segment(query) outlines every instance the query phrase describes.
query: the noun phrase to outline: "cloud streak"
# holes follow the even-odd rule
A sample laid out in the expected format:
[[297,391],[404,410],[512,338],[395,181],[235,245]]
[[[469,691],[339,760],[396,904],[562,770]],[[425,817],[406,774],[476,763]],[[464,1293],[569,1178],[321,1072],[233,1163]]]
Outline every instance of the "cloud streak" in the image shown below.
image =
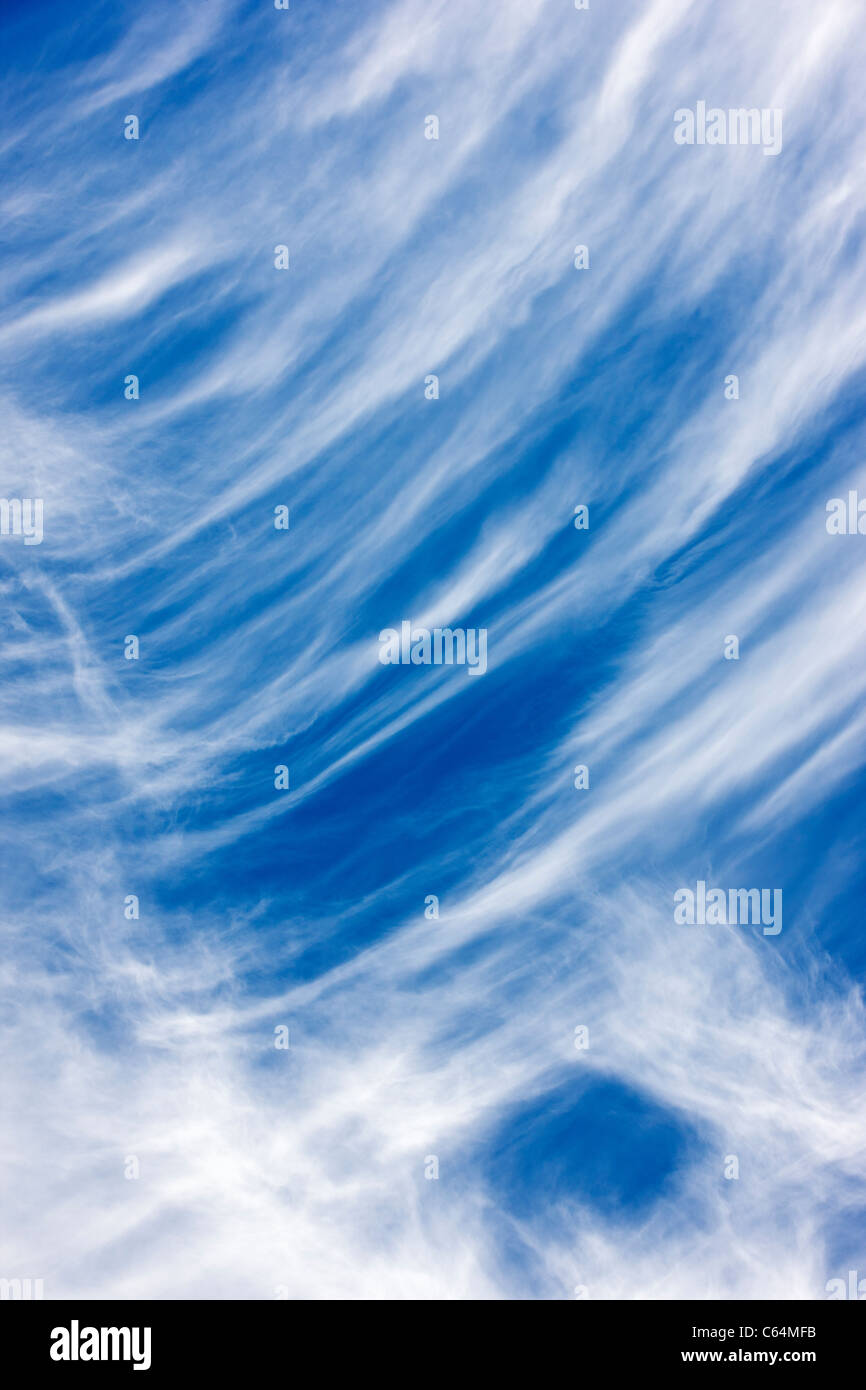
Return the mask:
[[[864,1028],[859,801],[866,747],[861,536],[828,536],[824,505],[862,477],[866,287],[862,267],[862,91],[853,39],[863,21],[848,0],[769,7],[642,0],[580,12],[552,3],[457,6],[399,1],[363,11],[162,5],[102,28],[95,8],[42,48],[37,17],[16,22],[10,100],[20,123],[1,148],[9,253],[0,290],[0,395],[6,495],[44,498],[45,542],[0,538],[4,672],[0,724],[4,764],[3,1151],[9,1192],[0,1274],[44,1278],[47,1297],[475,1299],[824,1298],[826,1281],[864,1262]],[[676,925],[672,895],[697,880],[783,889],[784,932]],[[488,631],[484,679],[447,666],[381,667],[377,634],[403,621]],[[784,148],[676,146],[673,114],[696,103],[784,109]],[[140,140],[123,139],[127,114],[139,116]]]

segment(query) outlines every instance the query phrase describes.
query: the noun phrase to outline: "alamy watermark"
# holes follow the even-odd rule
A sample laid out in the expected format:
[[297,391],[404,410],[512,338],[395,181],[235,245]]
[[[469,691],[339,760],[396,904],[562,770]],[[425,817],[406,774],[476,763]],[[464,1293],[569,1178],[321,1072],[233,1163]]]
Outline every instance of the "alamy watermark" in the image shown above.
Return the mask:
[[19,1301],[42,1300],[44,1296],[44,1278],[0,1277],[0,1301]]
[[0,498],[0,536],[23,536],[25,545],[41,544],[43,538],[43,499],[17,498],[10,499]]
[[826,531],[832,535],[866,535],[866,498],[861,499],[856,490],[849,490],[846,498],[832,498],[826,502]]
[[469,675],[485,674],[487,667],[487,629],[413,628],[411,620],[403,620],[399,632],[392,628],[382,630],[379,635],[380,647],[378,657],[381,664],[444,665],[467,665]]
[[674,141],[680,145],[762,145],[764,155],[777,155],[782,149],[782,110],[777,108],[736,108],[727,110],[708,106],[704,100],[698,100],[695,110],[680,107],[674,114]]
[[680,888],[674,894],[674,921],[679,924],[698,925],[762,925],[764,935],[776,935],[782,931],[782,889],[707,889],[706,881],[697,881],[695,892],[690,888]]
[[847,1300],[858,1301],[866,1301],[866,1278],[861,1278],[855,1268],[847,1271],[847,1280],[840,1278],[829,1279],[825,1285],[825,1291],[829,1301]]

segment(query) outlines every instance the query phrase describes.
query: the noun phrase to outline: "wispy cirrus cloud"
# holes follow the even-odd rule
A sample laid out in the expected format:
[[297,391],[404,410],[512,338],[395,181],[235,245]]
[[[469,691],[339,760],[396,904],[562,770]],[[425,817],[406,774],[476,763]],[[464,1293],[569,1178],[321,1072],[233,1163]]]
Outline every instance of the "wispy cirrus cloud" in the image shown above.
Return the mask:
[[[40,56],[36,19],[17,23],[11,91],[20,122],[3,149],[9,257],[0,293],[0,395],[6,495],[45,498],[44,544],[1,537],[4,668],[0,721],[5,777],[4,1155],[14,1196],[1,1272],[44,1277],[47,1296],[445,1298],[813,1298],[863,1254],[863,1020],[856,801],[864,763],[861,538],[827,535],[824,502],[858,486],[863,448],[862,98],[852,37],[863,24],[855,4],[703,7],[688,0],[633,1],[579,13],[559,4],[451,5],[387,3],[368,11],[160,6],[102,30],[87,9]],[[784,932],[676,925],[672,894],[694,881],[783,886]],[[489,671],[478,681],[457,666],[381,667],[376,637],[401,622],[488,629]],[[784,149],[675,145],[673,112],[696,102],[784,109]],[[139,116],[140,140],[122,138],[128,113]]]

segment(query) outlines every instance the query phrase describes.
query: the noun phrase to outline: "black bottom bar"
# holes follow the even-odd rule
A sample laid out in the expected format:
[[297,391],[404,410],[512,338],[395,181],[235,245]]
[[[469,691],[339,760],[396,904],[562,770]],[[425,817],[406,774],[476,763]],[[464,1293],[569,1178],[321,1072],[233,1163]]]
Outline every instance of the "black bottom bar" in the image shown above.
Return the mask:
[[490,1358],[490,1370],[517,1346],[538,1375],[552,1374],[555,1363],[616,1373],[665,1374],[676,1368],[688,1373],[711,1366],[728,1371],[753,1367],[768,1371],[798,1366],[817,1372],[857,1374],[866,1323],[863,1307],[839,1302],[608,1302],[576,1301],[531,1311],[528,1303],[510,1304],[502,1324],[502,1303],[485,1303],[481,1325],[464,1304],[399,1304],[398,1322],[372,1301],[363,1305],[268,1302],[5,1301],[0,1305],[2,1370],[95,1376],[101,1371],[157,1376],[187,1372],[224,1379],[234,1373],[293,1368],[333,1372],[341,1353],[355,1374],[389,1369],[394,1378],[413,1380],[438,1369],[447,1377]]

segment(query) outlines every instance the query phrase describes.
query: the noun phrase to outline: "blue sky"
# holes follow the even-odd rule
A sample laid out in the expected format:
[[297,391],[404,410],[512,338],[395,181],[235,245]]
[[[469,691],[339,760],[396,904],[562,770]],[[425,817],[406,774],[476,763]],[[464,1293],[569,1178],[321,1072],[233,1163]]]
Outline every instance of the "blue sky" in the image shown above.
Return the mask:
[[[44,499],[42,544],[2,534],[3,953],[4,1277],[44,1278],[46,1297],[443,1299],[824,1298],[826,1280],[866,1269],[863,875],[865,537],[828,535],[826,502],[863,487],[866,296],[860,7],[851,0],[708,6],[696,0],[514,3],[268,4],[191,0],[179,4],[8,6],[3,130],[0,376],[5,498]],[[784,929],[675,923],[674,892],[697,885],[782,889]],[[378,634],[402,623],[487,631],[488,667],[380,664]],[[782,111],[783,146],[676,144],[674,112],[697,105]]]

